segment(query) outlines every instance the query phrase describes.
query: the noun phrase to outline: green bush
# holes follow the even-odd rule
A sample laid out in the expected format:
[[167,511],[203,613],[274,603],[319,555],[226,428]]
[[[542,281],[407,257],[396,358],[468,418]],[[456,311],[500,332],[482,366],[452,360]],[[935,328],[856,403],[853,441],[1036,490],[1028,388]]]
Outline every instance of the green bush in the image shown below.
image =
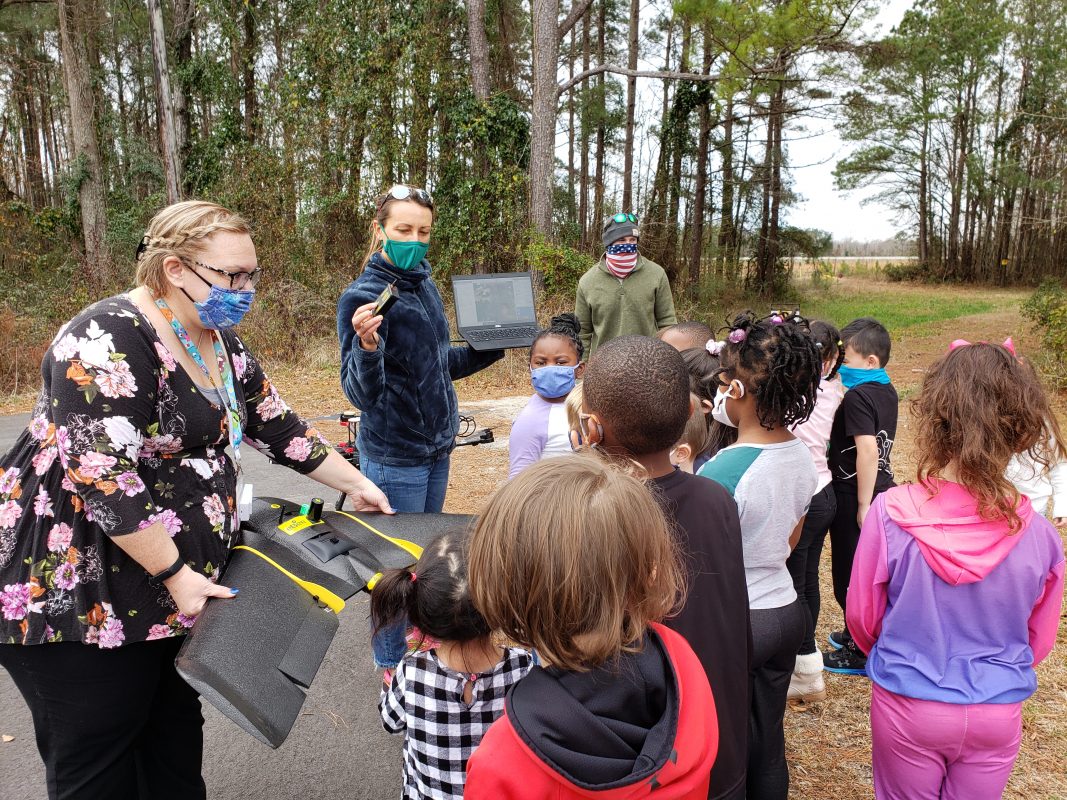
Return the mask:
[[530,270],[540,275],[546,296],[574,296],[579,278],[594,265],[589,255],[564,245],[553,245],[534,233],[523,251],[524,259]]
[[927,264],[917,261],[909,261],[895,264],[886,264],[883,269],[883,273],[889,282],[925,282],[931,280],[932,276]]
[[1061,282],[1055,279],[1045,280],[1021,308],[1022,315],[1034,322],[1036,327],[1041,329],[1044,348],[1043,354],[1045,362],[1040,365],[1049,378],[1059,387],[1067,387],[1067,291]]

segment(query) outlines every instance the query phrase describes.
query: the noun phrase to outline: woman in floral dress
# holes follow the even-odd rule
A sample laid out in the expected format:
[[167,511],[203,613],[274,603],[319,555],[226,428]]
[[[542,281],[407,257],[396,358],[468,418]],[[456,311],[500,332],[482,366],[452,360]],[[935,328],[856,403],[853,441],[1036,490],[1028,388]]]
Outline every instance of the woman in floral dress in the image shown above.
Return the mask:
[[237,506],[241,450],[251,445],[276,461],[350,495],[357,509],[391,512],[385,496],[289,409],[232,328],[249,307],[260,272],[247,222],[219,205],[192,201],[170,206],[155,216],[138,251],[137,288],[87,307],[59,331],[42,363],[43,387],[28,427],[0,462],[0,665],[7,669],[30,707],[51,798],[202,798],[202,718],[197,694],[177,676],[173,662],[182,638],[210,597],[229,598],[238,591],[216,584],[239,530]]

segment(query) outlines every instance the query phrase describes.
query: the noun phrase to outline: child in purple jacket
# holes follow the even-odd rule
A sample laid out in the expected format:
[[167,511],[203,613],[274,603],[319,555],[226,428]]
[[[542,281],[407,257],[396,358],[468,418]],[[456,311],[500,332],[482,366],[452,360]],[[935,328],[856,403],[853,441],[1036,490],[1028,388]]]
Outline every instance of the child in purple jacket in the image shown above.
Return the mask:
[[859,648],[868,654],[867,672],[872,682],[871,714],[875,795],[880,800],[903,798],[1000,798],[1007,783],[1021,743],[1021,703],[1036,690],[1035,666],[1049,654],[1055,642],[1063,594],[1064,550],[1055,528],[1003,476],[1012,455],[1042,446],[1046,421],[1040,412],[1043,387],[1003,346],[983,343],[955,348],[932,367],[915,402],[919,483],[890,489],[876,500],[864,523],[849,584],[847,623]]

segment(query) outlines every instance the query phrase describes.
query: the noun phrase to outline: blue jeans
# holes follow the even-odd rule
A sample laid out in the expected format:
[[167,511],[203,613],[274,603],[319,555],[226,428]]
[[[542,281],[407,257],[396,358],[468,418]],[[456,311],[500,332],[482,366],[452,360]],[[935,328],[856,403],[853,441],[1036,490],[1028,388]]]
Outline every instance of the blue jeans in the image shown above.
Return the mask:
[[[410,467],[384,465],[366,458],[361,458],[360,471],[385,493],[393,509],[400,513],[440,513],[443,507],[448,481],[450,457],[446,456],[434,463]],[[380,668],[393,668],[403,659],[407,651],[406,631],[408,626],[406,619],[385,627],[372,636],[372,648],[375,665]]]
[[360,471],[385,493],[393,509],[402,513],[440,513],[443,508],[447,488],[450,463],[450,455],[432,463],[415,466],[394,466],[381,464],[361,455]]

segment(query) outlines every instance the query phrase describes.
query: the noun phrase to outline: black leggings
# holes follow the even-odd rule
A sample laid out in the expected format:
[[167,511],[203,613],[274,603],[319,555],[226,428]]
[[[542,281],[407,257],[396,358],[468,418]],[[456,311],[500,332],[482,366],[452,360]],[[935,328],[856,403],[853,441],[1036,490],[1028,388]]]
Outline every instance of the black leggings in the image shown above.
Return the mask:
[[751,609],[750,614],[753,648],[750,673],[751,695],[747,781],[747,797],[751,800],[787,800],[789,776],[785,754],[784,719],[788,689],[805,626],[805,612],[799,600],[784,607],[773,609]]
[[799,541],[786,563],[791,575],[798,598],[807,613],[805,636],[798,652],[799,656],[817,652],[815,633],[821,606],[819,575],[821,556],[827,532],[834,518],[837,506],[832,484],[828,484],[812,497]]
[[46,782],[49,800],[86,800],[105,797],[109,800],[196,800],[207,797],[201,773],[203,720],[198,694],[177,675],[174,664],[181,638],[130,644],[109,651],[79,643],[54,643],[34,645],[0,645],[0,665],[8,671],[31,710],[37,745],[46,769]]

